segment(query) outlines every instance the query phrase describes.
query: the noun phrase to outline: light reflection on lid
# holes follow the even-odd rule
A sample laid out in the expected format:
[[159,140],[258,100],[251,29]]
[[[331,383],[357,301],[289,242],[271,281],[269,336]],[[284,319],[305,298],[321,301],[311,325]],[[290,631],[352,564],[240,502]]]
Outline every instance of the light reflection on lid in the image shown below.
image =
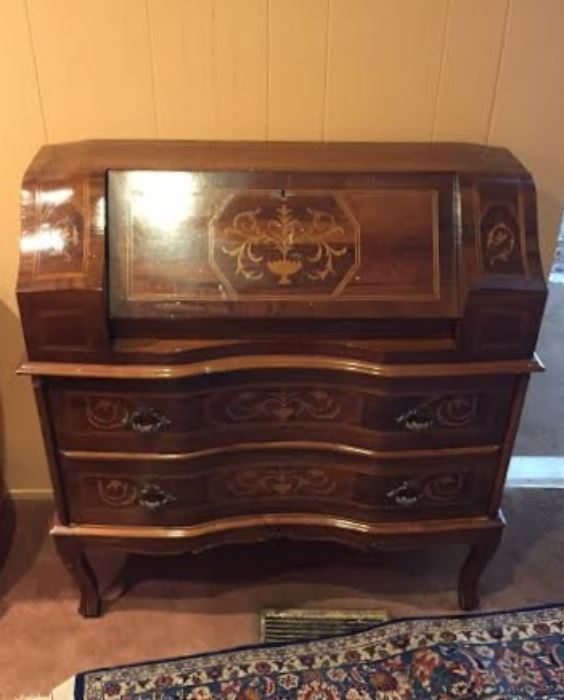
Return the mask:
[[60,253],[64,250],[66,242],[65,233],[61,228],[54,228],[46,224],[40,226],[39,230],[34,233],[26,235],[20,240],[20,248],[23,253],[43,252]]
[[70,188],[60,188],[58,189],[46,190],[38,192],[38,202],[43,205],[59,206],[69,200],[73,195],[73,190]]
[[103,233],[106,225],[106,213],[105,198],[101,196],[96,203],[94,210],[93,222],[94,224],[94,229],[99,232]]
[[168,171],[132,171],[127,174],[127,181],[128,193],[134,215],[142,219],[148,226],[157,228],[164,233],[173,230],[189,217],[193,210],[193,198],[196,188],[196,178],[192,173]]

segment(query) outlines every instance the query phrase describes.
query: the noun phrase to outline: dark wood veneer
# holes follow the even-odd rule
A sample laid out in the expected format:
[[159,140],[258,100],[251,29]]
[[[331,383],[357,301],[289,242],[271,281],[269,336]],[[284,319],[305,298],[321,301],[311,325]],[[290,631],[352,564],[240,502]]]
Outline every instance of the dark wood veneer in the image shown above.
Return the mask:
[[60,555],[81,588],[81,614],[97,616],[102,608],[97,580],[85,553],[89,546],[158,554],[196,551],[216,545],[276,538],[334,540],[369,550],[467,543],[471,548],[459,578],[459,603],[466,610],[478,605],[477,580],[498,545],[504,524],[500,509],[503,486],[530,373],[544,369],[534,352],[546,295],[538,250],[534,184],[527,170],[505,149],[461,144],[333,144],[148,141],[95,141],[44,146],[28,169],[22,186],[22,231],[18,296],[28,355],[19,372],[32,376],[58,509],[53,532]]

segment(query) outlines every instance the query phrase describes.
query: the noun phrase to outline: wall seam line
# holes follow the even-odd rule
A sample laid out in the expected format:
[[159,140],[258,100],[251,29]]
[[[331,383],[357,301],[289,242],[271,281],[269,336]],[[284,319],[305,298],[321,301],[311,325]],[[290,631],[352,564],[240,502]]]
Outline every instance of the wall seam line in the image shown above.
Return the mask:
[[265,11],[266,31],[265,35],[266,49],[266,65],[265,88],[265,138],[269,142],[270,132],[270,53],[271,38],[270,34],[271,30],[270,15],[270,0],[265,0]]
[[323,101],[321,125],[321,141],[326,141],[327,137],[328,107],[329,68],[330,40],[330,20],[332,7],[331,4],[331,0],[326,0],[326,12],[325,35],[325,67],[323,81]]
[[145,0],[145,7],[148,38],[150,58],[150,70],[151,90],[153,106],[153,116],[157,139],[160,135],[160,129],[158,116],[156,92],[156,78],[153,34],[149,6],[149,0]]
[[507,38],[509,30],[510,14],[512,7],[512,0],[507,0],[501,44],[500,48],[496,74],[489,113],[488,119],[488,123],[485,141],[487,145],[491,145],[491,140],[496,106],[501,73]]
[[431,141],[435,141],[436,136],[439,111],[439,107],[440,93],[444,77],[446,62],[446,50],[449,32],[451,12],[452,0],[447,0],[447,3],[445,11],[444,23],[442,33],[442,45],[440,69],[437,81],[432,129],[431,130]]
[[218,71],[217,48],[217,9],[215,0],[211,0],[211,44],[210,48],[211,60],[211,73],[213,94],[212,95],[212,117],[214,125],[214,134],[217,139],[219,128],[219,106],[217,86],[218,84]]
[[29,12],[28,0],[22,0],[25,15],[30,46],[38,99],[44,137],[45,141],[49,144],[49,136],[44,103],[40,79],[37,56],[31,23],[30,10]]

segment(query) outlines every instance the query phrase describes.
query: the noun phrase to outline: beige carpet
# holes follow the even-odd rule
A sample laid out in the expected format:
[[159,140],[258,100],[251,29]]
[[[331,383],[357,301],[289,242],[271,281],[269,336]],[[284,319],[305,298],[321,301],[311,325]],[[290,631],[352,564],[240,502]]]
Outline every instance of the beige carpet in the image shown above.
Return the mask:
[[[0,575],[0,700],[12,700],[21,695],[45,695],[70,675],[87,668],[128,663],[146,659],[189,654],[256,642],[259,634],[257,611],[267,607],[385,608],[393,617],[456,612],[455,579],[464,552],[456,547],[422,553],[392,553],[368,557],[335,547],[278,545],[211,551],[198,556],[173,559],[134,560],[129,567],[133,590],[112,605],[103,618],[85,621],[76,612],[76,598],[71,584],[46,535],[50,506],[41,503],[23,502],[18,506],[16,535],[6,567]],[[506,512],[510,522],[499,552],[484,577],[482,609],[509,608],[564,600],[564,491],[512,490],[506,498]],[[104,561],[107,574],[118,562]]]

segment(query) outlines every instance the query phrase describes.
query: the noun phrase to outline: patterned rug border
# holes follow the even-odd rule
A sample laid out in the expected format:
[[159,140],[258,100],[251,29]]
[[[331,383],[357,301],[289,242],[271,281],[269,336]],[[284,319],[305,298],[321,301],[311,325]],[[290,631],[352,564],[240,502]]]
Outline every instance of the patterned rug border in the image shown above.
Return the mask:
[[75,678],[74,696],[75,700],[84,700],[84,684],[88,676],[109,672],[184,661],[194,663],[206,659],[213,662],[214,657],[224,661],[227,654],[229,662],[235,662],[231,657],[263,649],[267,659],[270,652],[284,649],[291,650],[297,655],[306,655],[311,652],[311,647],[325,647],[330,649],[333,643],[348,639],[357,641],[358,645],[370,644],[370,638],[376,632],[381,632],[384,637],[385,629],[391,627],[398,627],[401,635],[401,626],[407,623],[435,622],[439,627],[450,621],[479,621],[489,617],[494,621],[511,616],[530,616],[536,613],[544,613],[548,615],[556,610],[564,616],[564,602],[547,604],[492,611],[482,611],[474,613],[418,616],[403,617],[382,622],[367,630],[360,632],[343,634],[309,641],[260,643],[227,648],[220,650],[198,654],[147,660],[134,663],[93,669],[77,674]]

